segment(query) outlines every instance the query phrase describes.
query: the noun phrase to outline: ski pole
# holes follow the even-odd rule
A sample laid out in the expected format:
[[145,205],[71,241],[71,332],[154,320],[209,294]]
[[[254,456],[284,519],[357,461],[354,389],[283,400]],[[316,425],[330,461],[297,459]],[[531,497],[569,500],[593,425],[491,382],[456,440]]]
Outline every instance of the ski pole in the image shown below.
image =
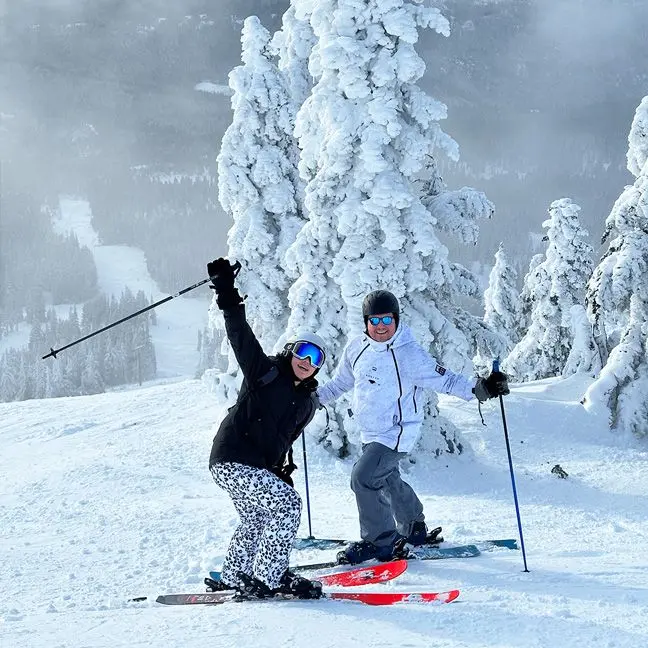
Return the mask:
[[[58,349],[51,348],[49,353],[41,358],[44,359],[51,357],[56,358],[58,353],[97,335],[105,331],[129,320],[143,313],[199,287],[212,280],[212,276],[201,281],[142,309],[136,312],[76,340]],[[235,277],[242,266],[238,261],[234,265]]]
[[[522,527],[521,519],[518,500],[512,458],[504,406],[503,397],[500,393],[499,398],[505,439],[509,464],[514,502],[515,506],[522,553],[524,566],[524,572],[529,572],[527,565],[526,555]],[[499,372],[499,358],[493,361],[492,372]]]
[[307,460],[306,448],[305,433],[302,432],[303,457],[304,467],[305,483],[306,495],[307,511],[309,534],[308,539],[313,539],[314,537],[312,533],[311,516],[309,489],[308,473]]

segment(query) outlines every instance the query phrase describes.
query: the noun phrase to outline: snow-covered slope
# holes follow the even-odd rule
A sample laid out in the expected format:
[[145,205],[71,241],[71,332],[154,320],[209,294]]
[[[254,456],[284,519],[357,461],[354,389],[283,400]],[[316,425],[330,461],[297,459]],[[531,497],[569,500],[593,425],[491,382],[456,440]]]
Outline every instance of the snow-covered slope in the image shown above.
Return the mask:
[[[639,648],[648,644],[648,510],[644,501],[648,487],[648,451],[633,439],[618,439],[577,402],[587,383],[579,376],[568,381],[549,380],[519,386],[505,401],[530,572],[524,574],[521,553],[504,550],[469,559],[412,564],[402,577],[376,589],[462,589],[460,600],[451,605],[379,608],[336,602],[254,603],[208,608],[171,608],[126,602],[130,596],[180,591],[202,591],[202,577],[219,565],[237,520],[232,505],[211,480],[207,467],[210,443],[221,415],[200,381],[187,381],[95,396],[0,404],[0,645],[15,648],[79,648],[229,646],[334,648],[409,647]],[[516,537],[517,531],[499,405],[491,402],[483,408],[487,427],[481,425],[474,404],[443,397],[442,410],[464,430],[473,450],[458,458],[422,459],[410,470],[409,478],[423,499],[429,523],[443,525],[446,538],[458,542],[495,537]],[[351,462],[334,461],[308,437],[313,533],[320,537],[358,535],[355,505],[348,483]],[[332,552],[295,553],[294,560],[325,560]],[[549,472],[558,462],[570,475],[560,480]],[[296,473],[297,488],[303,493],[303,470]],[[301,532],[309,531],[304,514]]]
[[[86,200],[62,196],[59,203],[58,219],[53,223],[56,232],[76,234],[80,244],[87,247],[92,251],[97,269],[99,287],[105,295],[119,297],[127,287],[135,294],[141,290],[152,301],[160,300],[169,295],[161,292],[149,273],[144,253],[140,249],[128,246],[105,246],[100,244],[99,238],[92,225],[92,213],[89,204]],[[197,335],[206,325],[210,294],[206,287],[169,301],[156,309],[157,325],[150,329],[156,352],[158,373],[159,378],[194,376],[198,364]],[[178,285],[178,291],[186,287]],[[198,282],[203,277],[195,277]]]

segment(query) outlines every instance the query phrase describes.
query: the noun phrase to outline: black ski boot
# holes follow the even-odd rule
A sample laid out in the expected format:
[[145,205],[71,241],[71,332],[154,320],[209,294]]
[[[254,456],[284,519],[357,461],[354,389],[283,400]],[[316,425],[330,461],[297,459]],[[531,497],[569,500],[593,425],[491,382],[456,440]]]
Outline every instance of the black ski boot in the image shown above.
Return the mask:
[[322,597],[322,584],[318,581],[311,581],[301,576],[295,574],[287,570],[281,578],[280,585],[276,588],[272,589],[262,581],[243,572],[238,572],[239,586],[237,589],[237,598],[242,599],[252,599],[256,598],[261,599],[270,598],[280,595],[287,595],[301,599],[316,599]]
[[317,599],[322,597],[322,584],[318,581],[313,581],[287,570],[282,577],[279,587],[274,591],[279,594],[288,594],[300,599]]
[[365,540],[351,543],[342,551],[338,552],[336,559],[338,564],[346,564],[355,565],[373,559],[383,562],[400,559],[408,557],[409,552],[406,546],[407,539],[401,536],[396,539],[392,544],[379,546]]
[[207,577],[204,580],[208,592],[212,592],[231,591],[235,589],[233,586],[228,585],[221,580],[217,580]]
[[251,599],[260,599],[271,598],[275,595],[275,591],[270,588],[262,581],[241,571],[237,572],[238,581],[239,581],[235,598],[240,600]]
[[437,527],[429,531],[428,530],[425,522],[414,522],[411,526],[410,532],[407,538],[407,544],[412,546],[431,545],[437,545],[444,541],[441,535],[442,527]]
[[426,543],[427,536],[428,532],[425,522],[416,522],[412,523],[409,535],[407,537],[407,543],[414,546],[418,546]]

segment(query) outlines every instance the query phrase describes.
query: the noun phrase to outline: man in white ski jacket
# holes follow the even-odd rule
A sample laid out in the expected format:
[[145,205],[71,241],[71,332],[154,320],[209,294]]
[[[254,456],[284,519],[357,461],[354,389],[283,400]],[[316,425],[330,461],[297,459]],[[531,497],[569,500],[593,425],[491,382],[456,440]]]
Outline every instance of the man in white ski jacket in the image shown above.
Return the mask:
[[411,487],[400,477],[399,462],[415,446],[423,419],[421,389],[428,389],[453,395],[468,401],[475,397],[482,401],[508,392],[506,377],[499,372],[494,372],[486,379],[470,379],[446,369],[416,342],[408,326],[399,322],[399,304],[395,296],[388,291],[378,290],[367,295],[363,303],[363,315],[366,327],[365,334],[352,339],[347,345],[332,380],[318,388],[317,395],[323,405],[353,389],[352,412],[360,431],[364,452],[352,470],[351,486],[356,496],[362,541],[353,543],[338,555],[338,562],[354,564],[373,558],[390,560],[401,552],[405,540],[411,544],[424,544],[427,532],[422,504]]

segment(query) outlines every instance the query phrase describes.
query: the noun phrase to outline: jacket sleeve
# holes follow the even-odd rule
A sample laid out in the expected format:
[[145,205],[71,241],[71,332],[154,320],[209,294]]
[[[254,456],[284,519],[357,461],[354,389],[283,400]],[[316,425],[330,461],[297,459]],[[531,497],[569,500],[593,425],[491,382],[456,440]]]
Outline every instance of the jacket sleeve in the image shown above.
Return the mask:
[[241,304],[223,309],[226,333],[238,363],[248,383],[252,383],[270,370],[272,363],[264,352],[246,319],[244,305]]
[[422,387],[432,389],[435,391],[455,396],[467,401],[472,400],[474,397],[472,390],[476,383],[475,379],[468,378],[460,374],[457,374],[444,367],[421,347],[419,347],[419,357],[415,363],[416,368],[415,375],[415,385]]
[[338,398],[344,393],[353,388],[355,380],[353,375],[349,352],[350,343],[345,348],[341,359],[331,380],[321,386],[317,390],[317,396],[321,404],[324,405],[329,402]]

